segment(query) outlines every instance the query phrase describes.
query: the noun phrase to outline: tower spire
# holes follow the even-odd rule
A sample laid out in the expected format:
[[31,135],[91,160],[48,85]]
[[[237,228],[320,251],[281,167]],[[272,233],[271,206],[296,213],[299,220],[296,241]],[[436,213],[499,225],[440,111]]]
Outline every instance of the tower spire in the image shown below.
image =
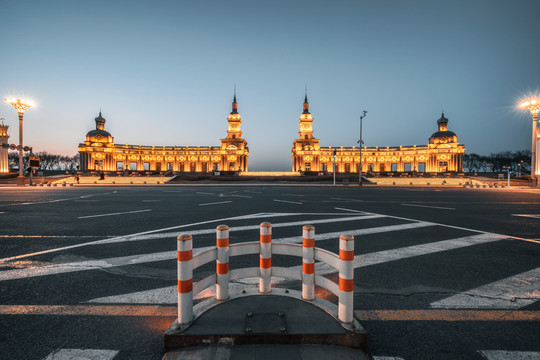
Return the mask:
[[307,96],[307,85],[306,83],[305,90],[305,97],[303,107],[303,113],[305,114],[309,114],[309,104]]
[[232,106],[232,110],[231,114],[237,114],[238,112],[238,106],[236,96],[236,83],[234,86],[234,94]]

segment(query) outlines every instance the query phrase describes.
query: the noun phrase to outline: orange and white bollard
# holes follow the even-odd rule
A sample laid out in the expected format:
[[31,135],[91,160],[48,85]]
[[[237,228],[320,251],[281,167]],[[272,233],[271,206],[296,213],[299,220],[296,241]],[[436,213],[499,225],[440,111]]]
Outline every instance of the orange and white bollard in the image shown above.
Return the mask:
[[271,235],[272,231],[271,224],[267,222],[260,223],[260,271],[259,292],[264,293],[271,293],[271,275],[272,271],[271,266]]
[[302,252],[303,256],[302,277],[302,298],[305,300],[313,300],[315,295],[314,266],[314,254],[315,234],[315,230],[314,226],[310,225],[304,225],[303,228],[303,245]]
[[178,279],[178,324],[189,324],[193,319],[193,280],[192,247],[192,236],[187,234],[181,234],[177,239]]
[[229,297],[229,292],[228,290],[230,277],[229,270],[229,227],[226,225],[219,225],[216,230],[217,255],[216,264],[216,300],[227,300]]
[[353,321],[354,299],[353,286],[354,288],[354,239],[353,235],[347,234],[341,234],[339,240],[339,257],[340,261],[339,268],[339,293],[338,316],[340,321],[344,323],[349,323]]

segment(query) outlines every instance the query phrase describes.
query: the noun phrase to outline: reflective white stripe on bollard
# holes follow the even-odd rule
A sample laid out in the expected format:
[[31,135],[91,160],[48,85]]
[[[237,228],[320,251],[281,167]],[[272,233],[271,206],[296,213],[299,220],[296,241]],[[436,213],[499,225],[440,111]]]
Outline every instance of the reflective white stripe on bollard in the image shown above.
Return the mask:
[[192,276],[193,272],[192,255],[192,236],[187,234],[183,234],[177,237],[177,246],[178,254],[177,252],[178,266],[178,324],[189,324],[193,319],[193,281]]
[[310,225],[304,225],[303,228],[303,245],[302,252],[303,256],[302,277],[302,298],[306,300],[313,300],[315,295],[314,266],[314,254],[315,234],[315,230],[314,226]]
[[260,223],[260,273],[259,292],[263,293],[267,293],[271,292],[271,276],[272,272],[271,265],[271,224],[267,222]]
[[353,265],[354,261],[354,239],[353,235],[347,234],[341,234],[339,241],[339,256],[340,260],[339,269],[339,295],[338,314],[339,320],[345,323],[349,323],[353,321],[354,299],[353,287],[354,285],[354,269]]
[[219,225],[216,230],[217,259],[216,260],[216,272],[217,276],[216,281],[216,296],[217,300],[227,300],[229,297],[229,290],[228,292],[230,278],[229,267],[229,227],[226,225]]

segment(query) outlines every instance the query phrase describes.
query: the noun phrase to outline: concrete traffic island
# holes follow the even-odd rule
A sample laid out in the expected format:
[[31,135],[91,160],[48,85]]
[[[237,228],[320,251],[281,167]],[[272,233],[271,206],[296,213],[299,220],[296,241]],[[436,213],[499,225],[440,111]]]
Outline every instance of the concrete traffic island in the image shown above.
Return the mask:
[[[233,353],[257,354],[257,358],[276,358],[279,351],[289,351],[325,354],[324,359],[338,358],[343,359],[352,358],[344,354],[353,354],[359,359],[367,358],[364,353],[367,334],[355,319],[348,329],[326,311],[306,301],[287,296],[290,290],[272,289],[272,293],[254,296],[248,294],[220,303],[201,315],[188,327],[178,327],[176,320],[165,333],[165,347],[168,352],[163,359],[183,359],[187,354],[197,352],[210,354],[218,349],[207,348],[207,346],[215,346],[223,348],[221,352]],[[261,349],[274,349],[267,352],[268,357],[261,357]],[[317,347],[310,347],[305,345],[320,345]],[[261,346],[244,346],[246,345],[265,345]]]
[[[366,333],[354,316],[354,236],[342,233],[339,238],[339,254],[315,247],[315,226],[309,225],[302,226],[302,244],[272,244],[272,223],[262,222],[260,226],[260,238],[258,242],[248,242],[229,244],[229,226],[220,224],[216,229],[216,246],[203,251],[193,251],[193,237],[189,234],[181,234],[177,238],[178,317],[165,333],[165,349],[170,350],[205,345],[226,345],[235,348],[245,345],[325,345],[356,349],[362,356],[366,345]],[[230,256],[259,254],[259,267],[229,268]],[[272,266],[272,254],[294,256],[302,258],[301,269]],[[272,276],[302,281],[302,291],[271,287]],[[339,272],[339,283],[315,273],[315,259],[333,267]],[[216,272],[194,283],[193,270],[215,260]],[[230,280],[259,277],[259,286],[240,289],[230,289]],[[316,285],[328,290],[339,298],[337,305],[317,295],[315,291]],[[215,295],[194,305],[194,296],[215,284]],[[250,358],[262,358],[256,353]],[[275,355],[263,358],[275,359]]]

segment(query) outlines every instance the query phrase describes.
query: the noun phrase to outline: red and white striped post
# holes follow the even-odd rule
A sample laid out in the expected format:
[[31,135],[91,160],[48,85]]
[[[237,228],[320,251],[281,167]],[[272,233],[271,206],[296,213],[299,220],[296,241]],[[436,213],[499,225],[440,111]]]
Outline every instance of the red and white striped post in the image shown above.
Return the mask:
[[313,300],[315,295],[314,266],[314,252],[315,234],[315,230],[314,226],[310,225],[304,225],[303,228],[303,245],[302,252],[303,256],[302,277],[302,298],[306,300]]
[[271,293],[271,275],[272,271],[271,266],[271,235],[272,231],[271,224],[267,222],[260,223],[260,271],[259,292],[264,293]]
[[178,281],[178,324],[189,324],[193,319],[193,284],[192,243],[192,236],[188,234],[183,234],[177,237]]
[[349,323],[353,321],[354,299],[353,287],[354,285],[354,239],[353,235],[347,234],[341,234],[339,240],[339,257],[340,261],[339,268],[339,293],[338,316],[340,321],[344,323]]
[[230,277],[229,270],[229,227],[226,225],[219,225],[216,230],[217,253],[216,266],[216,300],[227,300],[229,297],[229,292],[228,290]]

